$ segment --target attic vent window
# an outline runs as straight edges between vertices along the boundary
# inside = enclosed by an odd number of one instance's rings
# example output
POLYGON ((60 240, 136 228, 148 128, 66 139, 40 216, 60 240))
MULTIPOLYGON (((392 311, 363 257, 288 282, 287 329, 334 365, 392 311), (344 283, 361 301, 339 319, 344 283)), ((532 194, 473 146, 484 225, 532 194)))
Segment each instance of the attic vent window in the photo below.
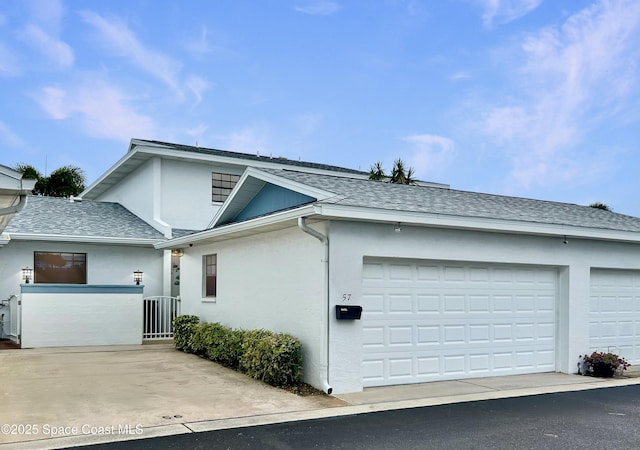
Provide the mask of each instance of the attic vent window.
POLYGON ((222 173, 212 172, 212 202, 224 202, 228 197, 240 178, 240 175, 234 175, 222 173))

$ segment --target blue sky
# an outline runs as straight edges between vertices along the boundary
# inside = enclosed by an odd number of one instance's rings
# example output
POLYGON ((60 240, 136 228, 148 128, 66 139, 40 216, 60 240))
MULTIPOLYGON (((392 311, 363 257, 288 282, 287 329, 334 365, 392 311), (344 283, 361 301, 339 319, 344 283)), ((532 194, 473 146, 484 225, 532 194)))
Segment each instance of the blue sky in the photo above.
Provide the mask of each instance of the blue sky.
POLYGON ((22 161, 48 171, 67 164, 83 167, 90 183, 125 154, 130 138, 151 139, 319 162, 366 170, 378 160, 388 169, 398 156, 416 169, 417 178, 450 184, 452 188, 582 204, 603 201, 620 213, 640 216, 640 2, 636 0, 422 0, 184 0, 3 0, 0 4, 0 163, 11 166, 22 161))

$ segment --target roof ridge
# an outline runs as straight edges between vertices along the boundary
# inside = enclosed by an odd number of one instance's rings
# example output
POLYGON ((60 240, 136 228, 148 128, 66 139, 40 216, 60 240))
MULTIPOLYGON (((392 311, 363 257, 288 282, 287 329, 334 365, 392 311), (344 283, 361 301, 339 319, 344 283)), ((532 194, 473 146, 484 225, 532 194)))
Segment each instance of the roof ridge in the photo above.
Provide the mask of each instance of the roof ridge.
POLYGON ((230 150, 226 150, 207 147, 187 145, 162 141, 136 138, 134 141, 144 142, 171 147, 175 150, 188 152, 210 154, 257 161, 264 161, 294 167, 306 167, 338 172, 358 174, 362 175, 367 173, 362 171, 341 166, 291 159, 281 156, 276 157, 270 156, 263 156, 258 153, 255 154, 230 150))

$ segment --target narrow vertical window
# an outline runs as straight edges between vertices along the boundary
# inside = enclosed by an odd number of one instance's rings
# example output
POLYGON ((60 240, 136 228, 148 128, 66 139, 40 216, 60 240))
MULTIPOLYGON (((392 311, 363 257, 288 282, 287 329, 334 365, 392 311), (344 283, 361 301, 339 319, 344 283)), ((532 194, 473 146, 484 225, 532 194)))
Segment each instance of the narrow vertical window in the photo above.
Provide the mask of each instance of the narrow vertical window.
POLYGON ((211 255, 204 255, 204 272, 205 278, 204 283, 205 297, 215 297, 217 292, 217 257, 216 253, 211 255))

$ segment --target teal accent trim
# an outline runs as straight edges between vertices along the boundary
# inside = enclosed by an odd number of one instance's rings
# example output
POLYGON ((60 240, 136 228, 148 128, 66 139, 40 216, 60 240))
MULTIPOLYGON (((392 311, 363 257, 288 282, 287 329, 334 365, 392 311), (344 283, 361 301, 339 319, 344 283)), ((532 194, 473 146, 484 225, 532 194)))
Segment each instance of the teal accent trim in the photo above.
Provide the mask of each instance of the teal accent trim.
POLYGON ((317 199, 301 193, 272 184, 265 184, 259 192, 255 196, 230 222, 237 222, 261 216, 270 213, 287 209, 316 201, 317 199))
POLYGON ((91 285, 69 284, 21 284, 21 293, 59 293, 80 294, 113 293, 118 294, 143 293, 144 285, 91 285))

